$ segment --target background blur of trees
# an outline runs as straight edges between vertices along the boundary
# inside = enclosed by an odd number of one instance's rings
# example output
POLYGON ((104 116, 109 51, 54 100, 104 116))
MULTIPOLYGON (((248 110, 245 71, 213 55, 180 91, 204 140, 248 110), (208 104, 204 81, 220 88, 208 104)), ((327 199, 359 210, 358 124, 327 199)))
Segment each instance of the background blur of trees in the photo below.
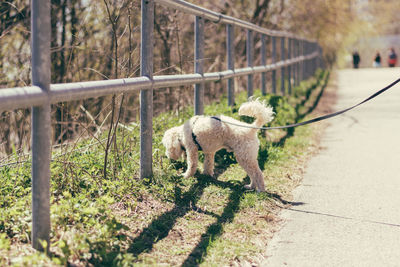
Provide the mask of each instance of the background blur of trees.
POLYGON ((400 19, 400 2, 395 0, 371 0, 368 5, 370 16, 370 20, 373 24, 374 29, 376 34, 387 35, 400 34, 400 29, 399 25, 400 19))
MULTIPOLYGON (((397 53, 400 53, 400 29, 399 25, 400 21, 400 1, 392 0, 359 0, 360 3, 356 13, 364 20, 363 28, 360 27, 357 32, 353 35, 347 44, 347 53, 350 54, 354 50, 358 50, 361 56, 361 67, 371 67, 373 59, 376 53, 379 52, 382 58, 382 66, 387 67, 388 65, 388 56, 390 48, 393 47, 397 53)), ((348 62, 350 57, 348 56, 348 62)))
MULTIPOLYGON (((52 6, 51 16, 52 28, 51 54, 52 64, 52 83, 61 83, 139 76, 140 22, 140 0, 51 0, 52 6)), ((396 25, 398 1, 376 0, 377 1, 349 0, 220 0, 213 1, 199 0, 190 2, 218 12, 249 21, 266 28, 293 32, 301 36, 317 40, 323 46, 326 63, 333 65, 343 50, 358 36, 370 30, 371 21, 379 21, 380 27, 386 32, 400 31, 396 25)), ((30 0, 6 0, 0 2, 0 88, 30 85, 30 0)), ((60 103, 53 106, 54 144, 76 137, 84 130, 94 132, 106 124, 112 119, 110 114, 121 114, 120 122, 124 124, 138 119, 138 94, 127 94, 74 102, 60 103)), ((171 10, 156 4, 155 28, 154 75, 166 74, 193 73, 193 17, 178 11, 171 10)), ((29 110, 2 112, 0 119, 0 153, 29 148, 29 110)), ((206 23, 206 50, 205 71, 210 72, 225 69, 225 26, 210 22, 206 23)), ((154 94, 155 114, 164 110, 178 109, 186 103, 191 103, 193 97, 191 87, 159 89, 154 94)), ((240 67, 245 65, 245 32, 237 28, 235 32, 236 66, 240 67)), ((207 84, 206 97, 208 101, 218 98, 225 92, 225 84, 207 84)), ((236 90, 244 88, 244 81, 237 79, 236 90)), ((255 36, 256 49, 260 48, 260 36, 255 36)))

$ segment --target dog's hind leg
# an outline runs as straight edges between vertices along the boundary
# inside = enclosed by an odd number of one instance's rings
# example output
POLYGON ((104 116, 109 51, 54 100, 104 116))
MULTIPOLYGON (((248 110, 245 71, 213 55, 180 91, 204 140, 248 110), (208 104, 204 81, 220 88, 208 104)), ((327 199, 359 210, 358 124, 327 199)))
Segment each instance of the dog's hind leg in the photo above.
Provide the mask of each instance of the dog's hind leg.
POLYGON ((245 186, 246 189, 254 189, 258 192, 263 192, 265 191, 265 187, 263 174, 258 165, 258 162, 256 156, 252 155, 247 155, 247 157, 241 153, 240 154, 235 156, 238 162, 243 168, 247 173, 251 180, 250 184, 245 186))
POLYGON ((197 148, 195 148, 186 151, 187 157, 187 165, 188 167, 185 173, 183 174, 185 178, 186 178, 190 177, 194 175, 196 171, 198 162, 198 152, 197 148))
POLYGON ((204 169, 203 174, 211 176, 214 176, 214 157, 215 153, 205 153, 204 165, 203 166, 204 169))

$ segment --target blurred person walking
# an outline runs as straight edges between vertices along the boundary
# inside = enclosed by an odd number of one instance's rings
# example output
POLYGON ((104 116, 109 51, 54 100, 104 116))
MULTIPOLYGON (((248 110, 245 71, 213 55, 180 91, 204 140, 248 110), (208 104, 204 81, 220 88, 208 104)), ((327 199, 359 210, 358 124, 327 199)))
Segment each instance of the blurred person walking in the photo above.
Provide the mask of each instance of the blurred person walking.
POLYGON ((361 60, 359 53, 356 50, 353 54, 353 66, 356 70, 359 66, 359 64, 361 60))
POLYGON ((381 57, 379 52, 377 52, 374 59, 373 66, 373 67, 378 68, 376 67, 381 67, 381 57))
POLYGON ((395 67, 397 62, 397 55, 394 49, 395 48, 391 48, 389 55, 388 62, 389 67, 395 67))

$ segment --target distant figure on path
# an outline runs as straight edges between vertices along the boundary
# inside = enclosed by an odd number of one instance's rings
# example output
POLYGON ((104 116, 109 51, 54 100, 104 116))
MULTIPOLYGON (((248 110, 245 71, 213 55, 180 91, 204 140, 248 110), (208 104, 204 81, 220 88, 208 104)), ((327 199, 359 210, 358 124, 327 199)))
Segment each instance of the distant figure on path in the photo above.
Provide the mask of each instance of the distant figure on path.
POLYGON ((395 67, 397 62, 397 55, 394 49, 395 48, 391 48, 391 52, 390 50, 388 62, 389 67, 395 67))
POLYGON ((379 52, 377 52, 374 59, 373 66, 374 67, 381 67, 381 57, 379 52))
POLYGON ((356 50, 353 54, 353 66, 356 70, 359 66, 359 64, 361 60, 360 57, 359 53, 356 50))

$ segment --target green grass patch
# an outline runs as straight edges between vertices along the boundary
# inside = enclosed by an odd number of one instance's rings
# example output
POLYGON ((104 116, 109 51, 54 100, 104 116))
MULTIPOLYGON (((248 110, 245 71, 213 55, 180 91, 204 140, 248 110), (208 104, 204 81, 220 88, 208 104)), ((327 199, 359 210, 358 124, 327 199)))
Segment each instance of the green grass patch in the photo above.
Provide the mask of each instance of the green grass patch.
MULTIPOLYGON (((31 214, 31 183, 29 162, 0 167, 0 265, 45 265, 52 266, 74 264, 78 266, 143 266, 176 265, 191 266, 196 265, 213 266, 230 265, 234 263, 253 262, 263 253, 267 240, 276 222, 276 213, 278 206, 290 204, 290 193, 300 180, 305 160, 311 152, 315 134, 313 126, 305 126, 294 129, 259 132, 260 143, 259 164, 264 173, 267 192, 259 193, 244 191, 243 186, 250 181, 244 170, 237 164, 233 154, 222 150, 216 154, 216 179, 197 173, 193 178, 183 179, 181 175, 187 166, 184 161, 172 162, 165 157, 161 141, 164 132, 169 128, 183 123, 193 115, 193 108, 189 107, 181 110, 162 114, 154 118, 153 163, 154 175, 147 179, 139 180, 139 126, 134 123, 119 127, 116 142, 110 151, 106 178, 103 174, 104 150, 104 136, 82 140, 53 152, 51 186, 51 253, 50 258, 30 248, 31 214)), ((329 74, 321 71, 315 77, 295 88, 293 96, 287 97, 271 95, 261 96, 259 91, 254 96, 264 99, 274 107, 277 116, 270 126, 286 125, 306 119, 315 107, 328 80, 329 74)), ((228 107, 226 98, 205 107, 205 115, 222 114, 243 120, 237 113, 239 105, 246 101, 246 91, 236 96, 237 106, 228 107)))

